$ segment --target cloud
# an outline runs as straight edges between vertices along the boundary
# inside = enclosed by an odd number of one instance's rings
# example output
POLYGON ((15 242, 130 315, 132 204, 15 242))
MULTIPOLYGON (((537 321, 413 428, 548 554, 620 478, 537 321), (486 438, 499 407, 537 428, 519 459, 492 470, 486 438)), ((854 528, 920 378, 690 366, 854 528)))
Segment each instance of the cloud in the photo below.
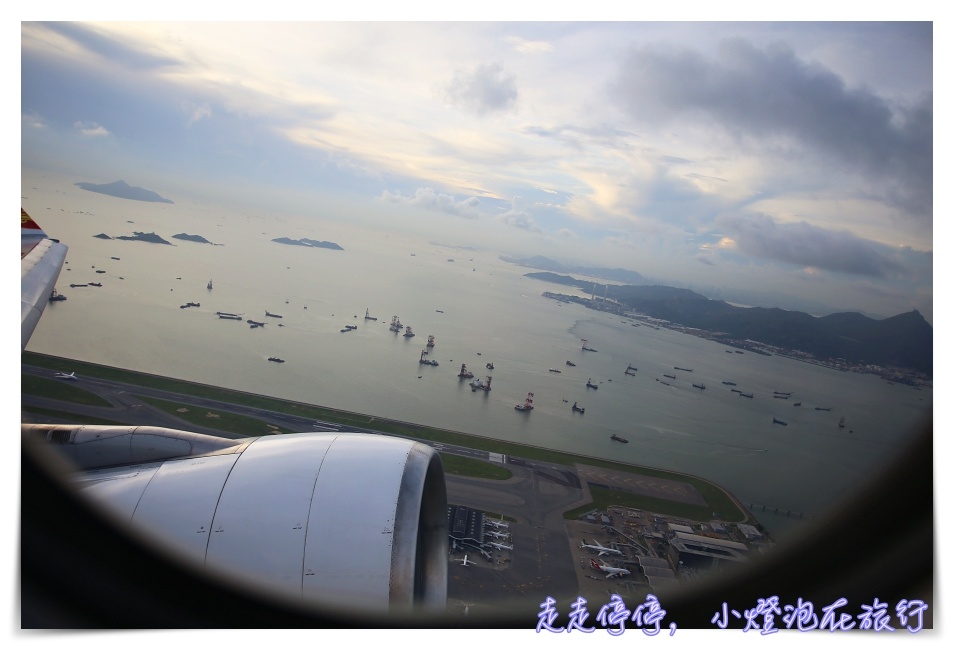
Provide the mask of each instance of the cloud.
POLYGON ((526 206, 526 202, 523 198, 518 196, 513 199, 511 203, 511 209, 497 217, 496 220, 508 226, 536 233, 543 233, 542 228, 537 225, 526 206))
POLYGON ((507 110, 515 104, 518 93, 513 75, 506 73, 499 63, 481 64, 471 72, 457 71, 446 89, 446 94, 451 103, 469 112, 481 115, 507 110))
POLYGON ((478 208, 481 201, 475 197, 469 197, 458 202, 452 196, 438 193, 430 188, 419 188, 413 196, 405 196, 385 190, 381 198, 390 202, 421 207, 428 209, 466 218, 477 218, 479 214, 478 208))
MULTIPOLYGON (((878 243, 858 237, 846 231, 833 231, 813 226, 805 222, 778 224, 770 216, 754 214, 741 217, 727 217, 720 219, 719 226, 730 233, 736 249, 751 256, 837 272, 882 278, 899 273, 906 269, 894 259, 893 251, 878 243)), ((728 239, 724 238, 719 246, 724 246, 728 239)))
POLYGON ((104 127, 96 123, 88 122, 74 122, 73 127, 85 136, 98 137, 110 136, 110 132, 104 127))
POLYGON ((535 41, 529 40, 516 36, 508 36, 505 40, 510 43, 514 50, 522 54, 536 54, 552 52, 554 48, 552 44, 546 41, 535 41))
POLYGON ((28 126, 34 129, 46 129, 48 127, 44 120, 35 112, 31 112, 29 113, 25 113, 21 115, 21 121, 23 125, 28 126))
POLYGON ((715 58, 708 58, 694 50, 655 45, 634 49, 624 60, 610 89, 612 98, 636 120, 656 124, 688 118, 704 125, 711 121, 738 139, 740 143, 787 155, 810 151, 867 180, 873 191, 924 219, 932 214, 933 98, 930 93, 909 100, 908 105, 895 105, 866 89, 848 88, 840 77, 821 65, 800 60, 789 47, 780 44, 760 49, 745 41, 736 39, 723 41, 715 58))
POLYGON ((190 126, 201 120, 212 116, 212 108, 207 104, 197 105, 191 102, 182 102, 182 108, 187 116, 187 125, 190 126))

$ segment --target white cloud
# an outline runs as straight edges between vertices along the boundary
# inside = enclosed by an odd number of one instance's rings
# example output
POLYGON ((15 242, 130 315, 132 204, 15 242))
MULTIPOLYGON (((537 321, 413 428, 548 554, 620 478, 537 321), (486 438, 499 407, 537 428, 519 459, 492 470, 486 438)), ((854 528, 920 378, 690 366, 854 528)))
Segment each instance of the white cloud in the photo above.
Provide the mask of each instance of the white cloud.
POLYGON ((105 137, 110 135, 110 132, 103 126, 93 122, 80 122, 78 121, 73 124, 74 129, 75 129, 85 136, 96 137, 105 137))
POLYGON ((449 195, 437 193, 431 188, 419 188, 413 196, 404 196, 400 194, 384 191, 381 198, 387 201, 420 207, 466 218, 477 218, 479 214, 478 208, 481 202, 475 197, 469 197, 460 201, 449 195))

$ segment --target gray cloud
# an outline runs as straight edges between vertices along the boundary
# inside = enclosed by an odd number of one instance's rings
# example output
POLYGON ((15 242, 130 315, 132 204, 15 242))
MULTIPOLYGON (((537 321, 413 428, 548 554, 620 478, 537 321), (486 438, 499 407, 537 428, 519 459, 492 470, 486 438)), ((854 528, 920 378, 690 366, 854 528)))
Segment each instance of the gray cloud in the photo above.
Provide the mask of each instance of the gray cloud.
POLYGON ((448 85, 446 90, 447 96, 453 104, 475 114, 480 115, 507 110, 515 104, 518 93, 513 75, 506 73, 501 65, 497 63, 481 64, 471 72, 457 71, 453 79, 448 85))
POLYGON ((902 272, 906 269, 894 259, 894 251, 878 243, 860 238, 846 231, 831 231, 804 222, 785 224, 778 224, 769 216, 757 214, 740 217, 727 217, 720 219, 719 223, 735 242, 741 252, 756 257, 840 272, 882 278, 902 272))
POLYGON ((467 218, 475 218, 479 216, 478 208, 481 202, 475 197, 469 197, 461 201, 457 201, 450 195, 440 194, 429 188, 419 188, 413 196, 404 196, 400 194, 383 191, 382 199, 396 203, 401 203, 425 208, 467 218))
POLYGON ((907 106, 896 106, 865 89, 849 89, 838 75, 820 65, 799 60, 789 48, 780 44, 761 50, 742 40, 723 41, 717 59, 708 59, 697 51, 663 46, 649 46, 631 50, 611 88, 612 97, 635 118, 656 123, 677 118, 711 119, 734 135, 765 140, 778 147, 779 137, 788 138, 866 178, 886 198, 923 218, 932 216, 933 95, 929 94, 911 100, 907 106))

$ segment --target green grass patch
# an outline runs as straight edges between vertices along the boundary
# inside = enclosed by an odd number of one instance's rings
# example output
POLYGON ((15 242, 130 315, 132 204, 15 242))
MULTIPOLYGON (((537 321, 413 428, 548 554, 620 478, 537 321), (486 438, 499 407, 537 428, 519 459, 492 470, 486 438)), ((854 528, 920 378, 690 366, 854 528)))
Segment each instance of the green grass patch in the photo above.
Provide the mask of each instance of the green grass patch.
POLYGON ((21 374, 21 392, 36 396, 71 402, 84 405, 110 407, 111 405, 108 401, 90 392, 79 387, 72 382, 68 382, 64 380, 51 379, 21 374))
MULTIPOLYGON (((55 410, 36 407, 24 407, 20 411, 36 416, 40 416, 44 419, 49 418, 62 421, 63 423, 74 424, 83 424, 115 426, 128 426, 128 423, 118 422, 106 419, 55 410)), ((25 417, 23 422, 28 422, 25 417)))
POLYGON ((137 395, 143 401, 169 414, 193 424, 216 429, 242 436, 258 436, 275 434, 292 433, 289 430, 266 423, 258 419, 223 411, 219 411, 171 402, 159 399, 137 395))
POLYGON ((605 512, 612 506, 638 509, 654 513, 676 516, 696 521, 710 521, 713 517, 713 512, 718 512, 722 521, 742 521, 743 519, 727 519, 723 512, 704 506, 689 504, 635 494, 626 491, 590 486, 590 492, 593 498, 591 503, 563 514, 565 519, 575 519, 595 509, 605 512))
POLYGON ((505 480, 512 477, 512 472, 504 467, 483 461, 451 454, 441 454, 441 459, 445 473, 469 477, 499 480, 505 480))

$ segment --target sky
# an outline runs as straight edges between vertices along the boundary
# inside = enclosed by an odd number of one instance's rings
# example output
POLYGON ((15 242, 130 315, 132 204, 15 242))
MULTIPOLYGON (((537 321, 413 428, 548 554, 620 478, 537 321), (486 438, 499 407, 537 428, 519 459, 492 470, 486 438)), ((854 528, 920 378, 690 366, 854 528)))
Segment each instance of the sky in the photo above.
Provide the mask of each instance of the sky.
POLYGON ((121 180, 176 201, 238 202, 315 218, 317 239, 323 219, 348 220, 451 245, 470 246, 514 256, 543 255, 563 263, 633 269, 655 283, 689 287, 713 298, 817 313, 857 311, 881 318, 916 309, 933 322, 933 25, 929 22, 431 22, 21 22, 21 167, 70 175, 76 182, 107 183, 121 180))

